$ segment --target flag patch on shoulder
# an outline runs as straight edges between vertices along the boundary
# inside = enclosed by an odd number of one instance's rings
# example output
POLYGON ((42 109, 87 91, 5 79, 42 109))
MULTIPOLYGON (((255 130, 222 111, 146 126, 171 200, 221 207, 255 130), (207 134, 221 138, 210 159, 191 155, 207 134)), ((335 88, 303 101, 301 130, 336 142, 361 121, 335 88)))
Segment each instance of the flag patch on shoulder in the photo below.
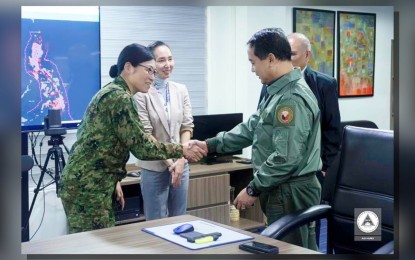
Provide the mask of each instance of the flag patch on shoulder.
POLYGON ((292 108, 288 106, 282 106, 277 108, 277 118, 280 123, 284 125, 291 125, 293 124, 289 124, 293 121, 294 117, 294 113, 292 108))

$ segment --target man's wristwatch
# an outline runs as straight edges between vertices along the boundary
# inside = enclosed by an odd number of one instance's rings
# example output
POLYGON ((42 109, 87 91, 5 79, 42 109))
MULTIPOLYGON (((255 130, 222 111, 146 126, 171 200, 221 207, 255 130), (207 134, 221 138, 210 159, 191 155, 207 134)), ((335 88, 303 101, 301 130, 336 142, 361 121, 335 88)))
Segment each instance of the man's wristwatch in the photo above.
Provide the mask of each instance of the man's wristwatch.
POLYGON ((261 193, 257 191, 251 183, 250 182, 246 188, 247 193, 249 196, 258 197, 260 194, 261 193))

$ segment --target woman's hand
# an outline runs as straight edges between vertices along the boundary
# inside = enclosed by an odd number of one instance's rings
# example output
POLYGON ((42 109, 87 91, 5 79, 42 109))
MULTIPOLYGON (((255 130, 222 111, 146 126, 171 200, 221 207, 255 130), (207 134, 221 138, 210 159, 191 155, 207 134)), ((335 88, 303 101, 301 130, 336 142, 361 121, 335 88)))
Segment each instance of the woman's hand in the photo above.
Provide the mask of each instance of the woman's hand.
POLYGON ((121 209, 123 210, 125 205, 125 201, 123 196, 123 192, 122 190, 120 181, 118 181, 116 185, 116 190, 115 190, 117 198, 116 197, 117 201, 121 204, 121 209))
POLYGON ((181 179, 183 174, 184 166, 184 165, 186 161, 183 157, 182 159, 178 159, 173 165, 169 167, 169 170, 171 174, 172 178, 172 184, 174 188, 176 188, 181 185, 181 179))

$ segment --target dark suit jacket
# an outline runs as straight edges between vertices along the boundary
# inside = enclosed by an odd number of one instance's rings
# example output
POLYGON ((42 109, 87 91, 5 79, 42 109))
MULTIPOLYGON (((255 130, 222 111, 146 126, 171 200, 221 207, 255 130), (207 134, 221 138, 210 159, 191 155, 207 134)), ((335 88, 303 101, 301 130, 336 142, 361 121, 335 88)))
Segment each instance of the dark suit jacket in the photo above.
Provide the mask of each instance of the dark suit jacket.
POLYGON ((321 113, 321 129, 322 137, 321 156, 323 164, 322 170, 325 171, 332 163, 339 149, 341 136, 340 115, 337 90, 338 85, 336 79, 332 77, 314 70, 307 66, 304 72, 304 78, 312 91, 316 97, 321 113))

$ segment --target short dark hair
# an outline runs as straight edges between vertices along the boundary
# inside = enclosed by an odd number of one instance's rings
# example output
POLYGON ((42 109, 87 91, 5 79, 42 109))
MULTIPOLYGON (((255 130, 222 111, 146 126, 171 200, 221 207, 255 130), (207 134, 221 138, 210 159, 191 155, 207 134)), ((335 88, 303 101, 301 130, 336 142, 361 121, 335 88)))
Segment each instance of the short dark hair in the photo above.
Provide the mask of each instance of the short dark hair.
POLYGON ((147 46, 148 47, 150 51, 154 53, 154 49, 155 49, 160 46, 165 46, 169 48, 170 50, 170 48, 167 44, 162 41, 156 41, 152 43, 147 46))
POLYGON ((264 60, 271 52, 279 61, 291 61, 291 48, 289 43, 282 29, 278 28, 266 28, 257 32, 251 37, 247 43, 250 48, 254 48, 254 53, 259 59, 264 60))
POLYGON ((135 43, 128 45, 119 53, 118 60, 116 65, 111 66, 109 73, 109 75, 113 78, 114 78, 120 75, 123 69, 126 62, 130 62, 135 68, 139 64, 146 61, 152 60, 155 58, 154 57, 151 51, 146 47, 142 45, 135 43))

